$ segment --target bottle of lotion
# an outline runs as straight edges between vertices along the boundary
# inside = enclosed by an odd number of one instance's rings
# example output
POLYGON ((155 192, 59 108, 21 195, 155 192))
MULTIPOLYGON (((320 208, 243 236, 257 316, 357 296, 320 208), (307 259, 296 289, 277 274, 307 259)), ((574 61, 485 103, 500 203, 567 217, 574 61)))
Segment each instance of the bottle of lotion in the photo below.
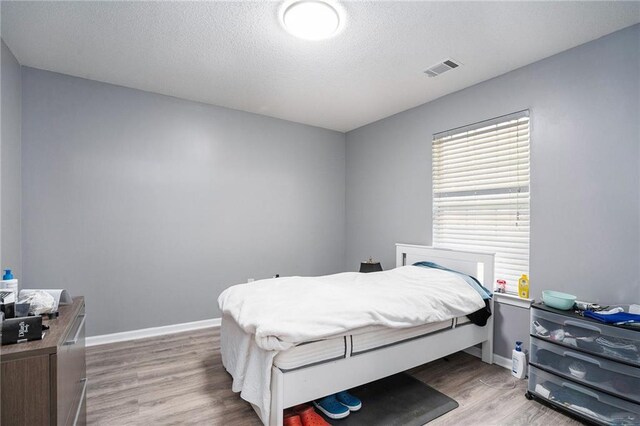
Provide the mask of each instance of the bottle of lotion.
POLYGON ((521 346, 523 342, 517 341, 515 348, 512 352, 512 375, 517 378, 521 379, 525 378, 526 374, 526 354, 522 350, 521 346))
POLYGON ((527 275, 526 274, 522 274, 522 275, 518 281, 518 293, 519 297, 527 299, 529 298, 529 280, 527 275))
POLYGON ((14 293, 15 297, 14 303, 18 303, 18 280, 14 278, 14 277, 10 269, 6 269, 4 274, 2 278, 1 284, 1 288, 4 288, 10 290, 14 293))

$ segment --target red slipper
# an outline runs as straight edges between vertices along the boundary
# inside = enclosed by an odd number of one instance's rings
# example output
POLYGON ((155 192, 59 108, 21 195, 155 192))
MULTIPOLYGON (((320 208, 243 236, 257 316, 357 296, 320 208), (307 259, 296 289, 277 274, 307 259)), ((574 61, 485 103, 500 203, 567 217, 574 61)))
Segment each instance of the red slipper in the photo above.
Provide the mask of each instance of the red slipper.
POLYGON ((291 412, 287 413, 285 411, 283 425, 286 426, 303 426, 300 416, 296 413, 295 412, 291 412))
POLYGON ((293 408, 295 412, 299 415, 303 426, 332 426, 327 422, 315 411, 313 407, 309 405, 303 404, 304 405, 297 406, 293 408))

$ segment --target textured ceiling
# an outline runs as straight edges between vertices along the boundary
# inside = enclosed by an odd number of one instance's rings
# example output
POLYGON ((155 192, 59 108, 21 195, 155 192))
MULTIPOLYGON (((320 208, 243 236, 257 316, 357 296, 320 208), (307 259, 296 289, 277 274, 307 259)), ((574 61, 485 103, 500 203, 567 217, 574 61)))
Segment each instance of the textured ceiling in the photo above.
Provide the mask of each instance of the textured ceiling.
POLYGON ((277 17, 281 2, 87 2, 2 2, 1 35, 21 64, 29 66, 290 120, 341 131, 347 131, 472 85, 631 25, 640 21, 640 2, 341 2, 346 14, 346 24, 338 35, 328 40, 312 42, 293 38, 281 28, 277 17), (427 78, 422 72, 447 56, 462 61, 463 66, 434 79, 427 78))

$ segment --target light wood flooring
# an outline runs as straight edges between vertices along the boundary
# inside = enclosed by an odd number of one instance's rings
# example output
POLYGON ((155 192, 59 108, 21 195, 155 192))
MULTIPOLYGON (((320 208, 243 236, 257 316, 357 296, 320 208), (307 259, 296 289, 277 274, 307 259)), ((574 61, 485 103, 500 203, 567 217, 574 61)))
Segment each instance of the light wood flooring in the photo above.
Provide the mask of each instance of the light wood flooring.
MULTIPOLYGON (((231 391, 231 378, 222 366, 219 348, 219 329, 213 328, 193 332, 188 335, 178 334, 87 348, 87 374, 89 382, 87 397, 87 420, 90 425, 159 425, 182 424, 213 425, 261 425, 260 421, 249 404, 231 391)), ((580 424, 562 414, 524 397, 526 381, 516 381, 505 368, 484 364, 478 359, 465 353, 458 353, 411 370, 412 375, 457 401, 461 405, 428 425, 565 425, 580 424)))

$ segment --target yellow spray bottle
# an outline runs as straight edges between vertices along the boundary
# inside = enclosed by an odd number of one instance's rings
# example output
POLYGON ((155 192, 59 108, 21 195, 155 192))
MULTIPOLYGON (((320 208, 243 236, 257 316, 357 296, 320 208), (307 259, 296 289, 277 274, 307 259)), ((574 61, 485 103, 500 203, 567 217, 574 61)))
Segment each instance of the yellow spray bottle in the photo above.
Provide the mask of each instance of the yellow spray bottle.
POLYGON ((518 293, 519 297, 528 299, 529 297, 529 279, 527 275, 526 274, 522 274, 522 275, 518 281, 518 293))

